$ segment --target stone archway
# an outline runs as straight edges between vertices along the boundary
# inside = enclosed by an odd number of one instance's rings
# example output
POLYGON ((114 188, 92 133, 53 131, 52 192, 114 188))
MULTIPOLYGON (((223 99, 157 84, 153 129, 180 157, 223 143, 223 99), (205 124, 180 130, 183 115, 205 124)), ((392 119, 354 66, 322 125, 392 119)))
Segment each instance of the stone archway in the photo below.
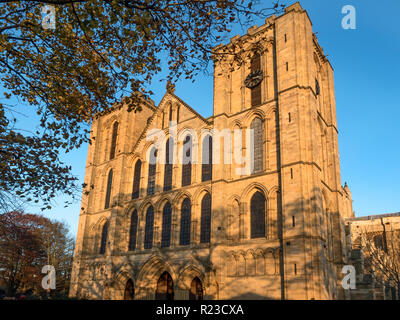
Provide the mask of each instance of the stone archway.
POLYGON ((192 280, 189 294, 189 300, 203 300, 203 286, 201 280, 197 277, 196 277, 192 280))
POLYGON ((134 284, 132 280, 131 279, 127 279, 129 280, 126 283, 124 293, 124 300, 134 300, 135 292, 134 284))
POLYGON ((171 276, 168 272, 164 272, 160 277, 158 280, 157 285, 155 297, 156 300, 174 300, 174 290, 173 281, 171 276))
POLYGON ((161 276, 165 272, 167 272, 173 280, 174 288, 174 298, 176 298, 175 285, 174 283, 176 278, 177 278, 172 267, 166 262, 158 256, 153 256, 146 261, 140 268, 138 274, 136 278, 135 295, 135 299, 140 300, 154 300, 157 289, 157 284, 161 276))

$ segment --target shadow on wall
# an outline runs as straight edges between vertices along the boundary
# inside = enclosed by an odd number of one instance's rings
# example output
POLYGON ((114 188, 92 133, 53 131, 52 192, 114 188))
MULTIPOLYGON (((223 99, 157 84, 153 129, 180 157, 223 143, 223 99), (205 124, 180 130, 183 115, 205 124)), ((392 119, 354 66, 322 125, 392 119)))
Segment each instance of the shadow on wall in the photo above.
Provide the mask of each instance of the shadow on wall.
MULTIPOLYGON (((144 264, 137 263, 127 255, 130 229, 130 214, 136 208, 139 213, 139 220, 136 251, 143 252, 145 221, 143 199, 131 200, 131 194, 120 194, 113 198, 109 220, 104 219, 93 225, 85 236, 81 264, 79 289, 76 295, 93 299, 124 299, 127 280, 132 279, 135 292, 135 299, 154 299, 158 281, 161 274, 166 271, 171 275, 173 281, 174 299, 188 299, 192 281, 196 276, 200 279, 204 289, 204 299, 254 299, 281 299, 281 280, 282 270, 279 257, 281 246, 278 238, 279 206, 270 202, 279 201, 278 197, 266 195, 266 240, 250 241, 250 203, 242 203, 240 199, 236 199, 239 210, 245 210, 239 216, 239 224, 232 211, 236 208, 231 205, 221 208, 212 208, 212 218, 224 217, 228 215, 231 219, 224 219, 223 235, 217 244, 206 246, 199 244, 200 219, 198 205, 192 214, 192 223, 195 243, 188 246, 179 246, 179 208, 173 204, 171 248, 161 248, 162 210, 160 203, 155 202, 153 248, 148 250, 148 261, 144 264), (98 254, 102 243, 102 227, 106 221, 110 221, 109 238, 113 239, 113 243, 107 240, 107 248, 105 256, 98 254), (111 248, 113 257, 120 257, 112 262, 110 255, 111 248), (174 265, 169 266, 168 261, 174 261, 174 265), (188 257, 182 261, 182 253, 188 257), (135 202, 142 204, 137 208, 135 202), (271 221, 277 224, 272 226, 271 221), (221 261, 220 265, 215 261, 221 261)), ((340 214, 330 209, 329 195, 318 188, 314 188, 309 199, 301 198, 285 206, 285 218, 282 222, 285 238, 283 238, 285 299, 314 299, 344 298, 337 287, 339 270, 343 262, 341 233, 337 231, 340 227, 340 214), (304 237, 301 243, 293 238, 298 236, 304 237)), ((254 188, 254 193, 261 190, 254 188)))

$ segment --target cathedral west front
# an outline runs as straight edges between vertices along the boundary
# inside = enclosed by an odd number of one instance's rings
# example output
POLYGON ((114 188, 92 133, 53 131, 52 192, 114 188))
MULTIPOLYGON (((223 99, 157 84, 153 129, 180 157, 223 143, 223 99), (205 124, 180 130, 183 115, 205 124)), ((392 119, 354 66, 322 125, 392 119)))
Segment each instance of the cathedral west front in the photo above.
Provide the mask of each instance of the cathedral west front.
POLYGON ((170 85, 158 106, 143 96, 140 112, 128 112, 126 106, 93 120, 91 134, 93 142, 89 147, 84 181, 93 189, 83 194, 70 291, 70 296, 94 299, 156 299, 177 300, 194 299, 345 299, 341 269, 349 260, 345 220, 354 218, 350 189, 341 183, 333 70, 315 35, 307 12, 297 3, 288 7, 282 15, 269 17, 263 26, 249 28, 246 35, 233 37, 229 43, 214 48, 214 103, 212 117, 204 118, 174 93, 174 88, 170 85), (232 52, 241 57, 240 62, 231 55, 222 52, 232 52))

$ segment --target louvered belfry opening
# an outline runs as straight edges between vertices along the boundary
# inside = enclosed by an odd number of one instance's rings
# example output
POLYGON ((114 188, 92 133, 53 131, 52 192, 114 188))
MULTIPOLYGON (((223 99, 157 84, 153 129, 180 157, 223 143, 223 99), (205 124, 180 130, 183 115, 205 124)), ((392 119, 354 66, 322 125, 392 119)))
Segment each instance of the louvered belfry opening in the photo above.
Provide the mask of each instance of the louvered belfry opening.
POLYGON ((257 173, 262 171, 263 169, 263 123, 261 119, 257 117, 251 122, 250 129, 253 130, 252 141, 253 150, 252 163, 252 173, 257 173))
MULTIPOLYGON (((261 104, 261 83, 255 86, 256 87, 251 88, 251 107, 256 106, 261 104)), ((256 71, 261 70, 261 57, 259 53, 255 53, 251 61, 251 71, 252 73, 256 71)))

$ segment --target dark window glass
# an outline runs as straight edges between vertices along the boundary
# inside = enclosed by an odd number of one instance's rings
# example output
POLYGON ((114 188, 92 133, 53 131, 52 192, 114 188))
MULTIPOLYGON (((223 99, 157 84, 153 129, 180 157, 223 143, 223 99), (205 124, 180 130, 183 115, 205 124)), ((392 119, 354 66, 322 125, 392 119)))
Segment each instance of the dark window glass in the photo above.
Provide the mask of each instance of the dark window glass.
POLYGON ((315 87, 316 95, 319 95, 320 93, 320 87, 318 79, 315 79, 315 87))
POLYGON ((255 118, 252 122, 250 127, 253 131, 253 135, 251 140, 253 148, 252 169, 252 173, 256 173, 262 171, 263 169, 263 124, 261 119, 259 118, 255 118))
POLYGON ((141 170, 141 164, 142 164, 141 160, 138 160, 135 165, 134 173, 133 190, 132 195, 132 199, 135 199, 139 197, 140 188, 141 170))
POLYGON ((104 254, 106 250, 107 239, 108 235, 108 221, 105 223, 104 224, 102 230, 100 246, 99 254, 104 254))
POLYGON ((185 138, 183 146, 182 173, 182 186, 186 186, 191 184, 191 176, 192 156, 192 143, 191 136, 189 135, 185 138))
POLYGON ((106 194, 105 205, 105 209, 108 209, 110 206, 111 193, 112 185, 113 175, 113 171, 112 168, 109 172, 108 176, 107 185, 106 194))
POLYGON ((173 166, 172 162, 173 158, 173 139, 169 138, 166 144, 165 162, 164 179, 164 191, 168 191, 172 189, 172 174, 173 166))
POLYGON ((203 300, 203 289, 202 284, 199 278, 197 277, 196 277, 192 280, 189 295, 189 300, 203 300))
POLYGON ((180 238, 180 245, 189 245, 190 243, 191 215, 191 204, 190 200, 187 198, 183 201, 181 209, 181 217, 180 238))
MULTIPOLYGON (((251 89, 251 106, 261 105, 261 83, 259 83, 259 84, 251 89)), ((256 71, 261 70, 261 59, 259 54, 255 54, 252 59, 251 62, 251 72, 255 72, 256 71)))
POLYGON ((172 109, 172 106, 170 106, 169 111, 169 122, 173 121, 172 120, 173 113, 172 115, 173 112, 172 109))
POLYGON ((164 272, 160 277, 157 283, 156 296, 155 295, 156 300, 173 300, 174 298, 174 291, 173 282, 172 278, 168 272, 164 272))
POLYGON ((201 207, 201 233, 200 242, 203 243, 208 243, 210 242, 211 230, 211 196, 208 192, 203 198, 202 200, 201 207))
POLYGON ((251 199, 251 238, 258 238, 265 237, 266 211, 266 202, 264 194, 258 191, 253 196, 251 199))
POLYGON ((137 231, 138 223, 138 215, 136 210, 135 209, 131 216, 130 230, 129 245, 129 251, 134 251, 136 248, 137 231))
POLYGON ((202 148, 202 181, 207 181, 212 180, 212 136, 208 136, 204 138, 202 148))
POLYGON ((179 123, 179 119, 180 113, 179 115, 180 111, 180 106, 178 106, 177 109, 177 123, 179 123))
POLYGON ((149 168, 148 179, 147 195, 151 195, 154 194, 155 190, 156 167, 157 151, 157 150, 153 147, 150 154, 149 168))
POLYGON ((168 202, 164 207, 163 211, 162 228, 162 232, 161 247, 169 247, 170 245, 171 231, 172 213, 172 209, 170 203, 168 202))
POLYGON ((118 130, 118 122, 116 122, 113 124, 112 135, 111 143, 110 156, 110 160, 114 158, 115 156, 116 146, 118 130))
POLYGON ((153 245, 153 239, 154 219, 154 210, 152 206, 147 209, 146 218, 145 231, 144 248, 147 249, 151 249, 153 245))

